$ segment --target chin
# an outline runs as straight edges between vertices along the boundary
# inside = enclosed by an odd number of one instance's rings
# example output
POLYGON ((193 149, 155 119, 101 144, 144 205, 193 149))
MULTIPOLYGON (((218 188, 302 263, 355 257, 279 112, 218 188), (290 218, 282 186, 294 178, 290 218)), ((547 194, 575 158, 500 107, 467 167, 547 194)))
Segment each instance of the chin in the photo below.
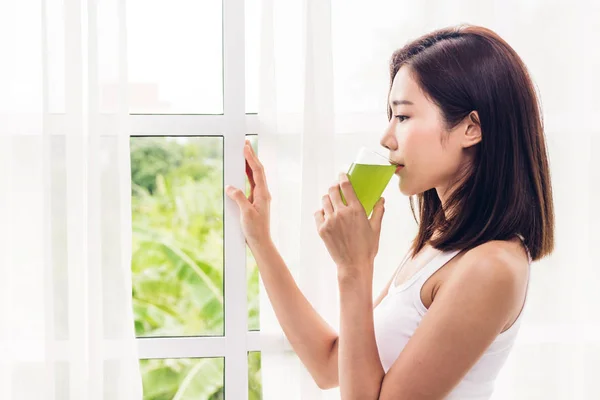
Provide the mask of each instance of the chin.
POLYGON ((417 195, 422 194, 429 189, 426 188, 412 187, 408 185, 407 186, 407 182, 400 179, 399 186, 400 192, 404 195, 408 197, 417 195))
POLYGON ((402 179, 400 179, 399 186, 400 192, 404 195, 408 197, 413 195, 418 194, 412 190, 404 184, 403 183, 402 179))

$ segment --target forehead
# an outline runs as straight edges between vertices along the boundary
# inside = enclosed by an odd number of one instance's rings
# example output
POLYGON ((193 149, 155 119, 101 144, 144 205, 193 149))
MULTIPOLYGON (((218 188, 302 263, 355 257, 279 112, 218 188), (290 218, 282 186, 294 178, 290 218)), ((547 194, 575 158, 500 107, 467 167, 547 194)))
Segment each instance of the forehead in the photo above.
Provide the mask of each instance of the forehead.
POLYGON ((390 92, 390 103, 394 100, 409 100, 416 103, 424 96, 417 83, 413 78, 409 67, 405 65, 399 69, 394 78, 390 92))

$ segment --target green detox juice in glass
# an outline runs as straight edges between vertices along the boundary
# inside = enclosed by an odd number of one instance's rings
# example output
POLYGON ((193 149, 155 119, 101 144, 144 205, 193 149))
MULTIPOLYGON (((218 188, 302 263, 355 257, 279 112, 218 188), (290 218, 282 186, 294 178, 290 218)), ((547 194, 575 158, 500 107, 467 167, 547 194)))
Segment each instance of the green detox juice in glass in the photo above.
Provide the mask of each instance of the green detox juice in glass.
MULTIPOLYGON (((392 164, 386 165, 381 165, 353 163, 350 168, 348 173, 349 179, 359 200, 366 212, 367 216, 370 215, 377 201, 378 201, 394 173, 397 166, 392 164)), ((345 205, 347 203, 342 193, 342 198, 345 205)))

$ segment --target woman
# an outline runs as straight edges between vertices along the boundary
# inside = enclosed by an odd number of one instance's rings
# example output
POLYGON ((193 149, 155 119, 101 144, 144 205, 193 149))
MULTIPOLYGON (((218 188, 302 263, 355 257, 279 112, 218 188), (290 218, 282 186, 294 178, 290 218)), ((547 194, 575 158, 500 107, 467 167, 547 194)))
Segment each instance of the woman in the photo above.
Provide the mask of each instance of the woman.
POLYGON ((391 84, 388 101, 388 126, 380 141, 397 167, 400 191, 407 196, 418 196, 419 230, 402 265, 373 304, 371 289, 374 257, 377 253, 384 203, 381 198, 368 220, 345 173, 322 199, 322 209, 315 214, 317 229, 338 269, 341 315, 339 336, 313 309, 298 288, 270 238, 269 225, 270 196, 263 167, 249 145, 244 148, 252 190, 248 200, 240 190, 228 186, 227 193, 240 207, 243 231, 255 258, 278 320, 295 351, 321 389, 340 386, 342 399, 405 399, 409 400, 458 399, 489 399, 497 375, 514 344, 526 298, 530 263, 552 253, 554 242, 554 221, 551 185, 541 114, 534 88, 524 64, 514 50, 494 32, 481 27, 463 26, 443 29, 424 36, 396 51, 391 58, 391 84), (341 200, 340 189, 347 200, 347 206, 341 200))

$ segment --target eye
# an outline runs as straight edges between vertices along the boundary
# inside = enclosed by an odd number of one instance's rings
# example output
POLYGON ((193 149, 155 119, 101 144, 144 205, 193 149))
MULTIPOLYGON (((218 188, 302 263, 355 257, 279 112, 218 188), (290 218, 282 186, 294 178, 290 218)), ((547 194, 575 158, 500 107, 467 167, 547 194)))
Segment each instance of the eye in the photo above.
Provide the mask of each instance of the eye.
POLYGON ((402 115, 395 115, 397 116, 393 116, 398 119, 399 122, 402 122, 409 118, 409 117, 402 115))

